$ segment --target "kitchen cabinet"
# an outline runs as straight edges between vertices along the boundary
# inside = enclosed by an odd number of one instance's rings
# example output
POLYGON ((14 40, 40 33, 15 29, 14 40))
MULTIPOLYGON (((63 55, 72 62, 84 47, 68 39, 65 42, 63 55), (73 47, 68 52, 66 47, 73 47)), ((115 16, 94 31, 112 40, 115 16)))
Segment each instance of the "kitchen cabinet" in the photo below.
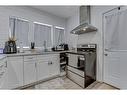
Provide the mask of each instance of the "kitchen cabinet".
POLYGON ((53 77, 53 76, 61 74, 60 73, 60 68, 59 55, 54 55, 53 57, 52 55, 52 59, 50 59, 48 63, 49 71, 49 76, 53 77))
POLYGON ((48 78, 55 76, 60 74, 60 70, 59 55, 57 54, 51 54, 49 55, 38 55, 37 58, 37 77, 38 81, 48 78))
POLYGON ((37 64, 37 81, 38 81, 48 78, 49 76, 48 63, 48 61, 38 61, 37 64))
POLYGON ((7 89, 8 86, 7 81, 7 59, 5 58, 1 59, 0 60, 0 89, 7 89))
POLYGON ((43 81, 45 79, 51 78, 56 76, 60 74, 60 67, 59 58, 59 54, 47 54, 43 55, 30 55, 24 56, 26 55, 20 56, 7 57, 7 65, 8 67, 7 66, 8 77, 7 79, 8 89, 20 88, 19 87, 33 83, 39 81, 43 81))
POLYGON ((23 57, 21 56, 17 56, 19 57, 8 57, 7 60, 8 76, 8 88, 11 89, 16 88, 20 86, 23 86, 23 57))
POLYGON ((31 83, 36 82, 36 56, 24 56, 24 85, 30 84, 31 83))

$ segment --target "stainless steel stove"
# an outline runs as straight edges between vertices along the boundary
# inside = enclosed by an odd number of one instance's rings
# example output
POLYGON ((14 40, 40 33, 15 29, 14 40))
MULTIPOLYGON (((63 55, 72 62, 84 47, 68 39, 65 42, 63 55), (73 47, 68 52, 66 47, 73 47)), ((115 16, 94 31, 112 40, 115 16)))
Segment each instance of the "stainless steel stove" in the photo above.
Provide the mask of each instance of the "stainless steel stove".
POLYGON ((68 72, 70 73, 66 74, 70 76, 68 77, 73 80, 74 79, 74 83, 75 82, 84 88, 86 87, 94 81, 96 80, 96 44, 79 44, 81 45, 77 45, 77 52, 72 52, 68 53, 68 59, 69 57, 68 66, 68 72), (75 81, 76 77, 74 78, 74 76, 75 76, 79 77, 78 76, 80 77, 76 79, 82 79, 80 80, 76 80, 75 81), (84 78, 84 83, 80 83, 77 81, 79 81, 83 80, 84 78))

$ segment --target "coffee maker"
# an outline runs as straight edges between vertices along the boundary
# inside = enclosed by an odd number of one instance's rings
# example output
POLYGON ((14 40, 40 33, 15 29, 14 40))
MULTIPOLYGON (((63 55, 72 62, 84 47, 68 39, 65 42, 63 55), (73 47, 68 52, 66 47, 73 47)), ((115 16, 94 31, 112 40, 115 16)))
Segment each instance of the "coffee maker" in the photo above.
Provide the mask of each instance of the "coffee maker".
POLYGON ((10 41, 5 42, 5 46, 3 52, 3 53, 8 54, 17 53, 17 51, 16 42, 12 40, 8 40, 10 41))

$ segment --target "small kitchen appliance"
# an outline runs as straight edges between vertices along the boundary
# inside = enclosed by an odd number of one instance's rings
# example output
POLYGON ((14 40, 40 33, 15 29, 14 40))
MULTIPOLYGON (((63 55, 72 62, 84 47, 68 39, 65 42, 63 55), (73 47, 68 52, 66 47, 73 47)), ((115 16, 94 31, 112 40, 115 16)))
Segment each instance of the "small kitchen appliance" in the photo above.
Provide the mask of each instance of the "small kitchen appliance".
POLYGON ((17 53, 17 49, 15 41, 10 40, 6 42, 5 43, 4 52, 2 52, 6 54, 17 53))
POLYGON ((64 51, 69 50, 68 44, 61 44, 52 48, 53 51, 64 51))

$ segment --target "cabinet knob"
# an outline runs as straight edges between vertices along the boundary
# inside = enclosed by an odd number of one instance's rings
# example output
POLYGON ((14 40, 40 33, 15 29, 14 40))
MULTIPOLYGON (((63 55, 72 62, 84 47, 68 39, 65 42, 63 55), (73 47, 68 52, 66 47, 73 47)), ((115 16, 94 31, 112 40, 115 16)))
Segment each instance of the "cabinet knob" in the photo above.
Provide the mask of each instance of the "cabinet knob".
POLYGON ((106 56, 108 56, 108 54, 103 54, 106 56))
POLYGON ((52 62, 48 62, 48 65, 54 64, 52 62))

